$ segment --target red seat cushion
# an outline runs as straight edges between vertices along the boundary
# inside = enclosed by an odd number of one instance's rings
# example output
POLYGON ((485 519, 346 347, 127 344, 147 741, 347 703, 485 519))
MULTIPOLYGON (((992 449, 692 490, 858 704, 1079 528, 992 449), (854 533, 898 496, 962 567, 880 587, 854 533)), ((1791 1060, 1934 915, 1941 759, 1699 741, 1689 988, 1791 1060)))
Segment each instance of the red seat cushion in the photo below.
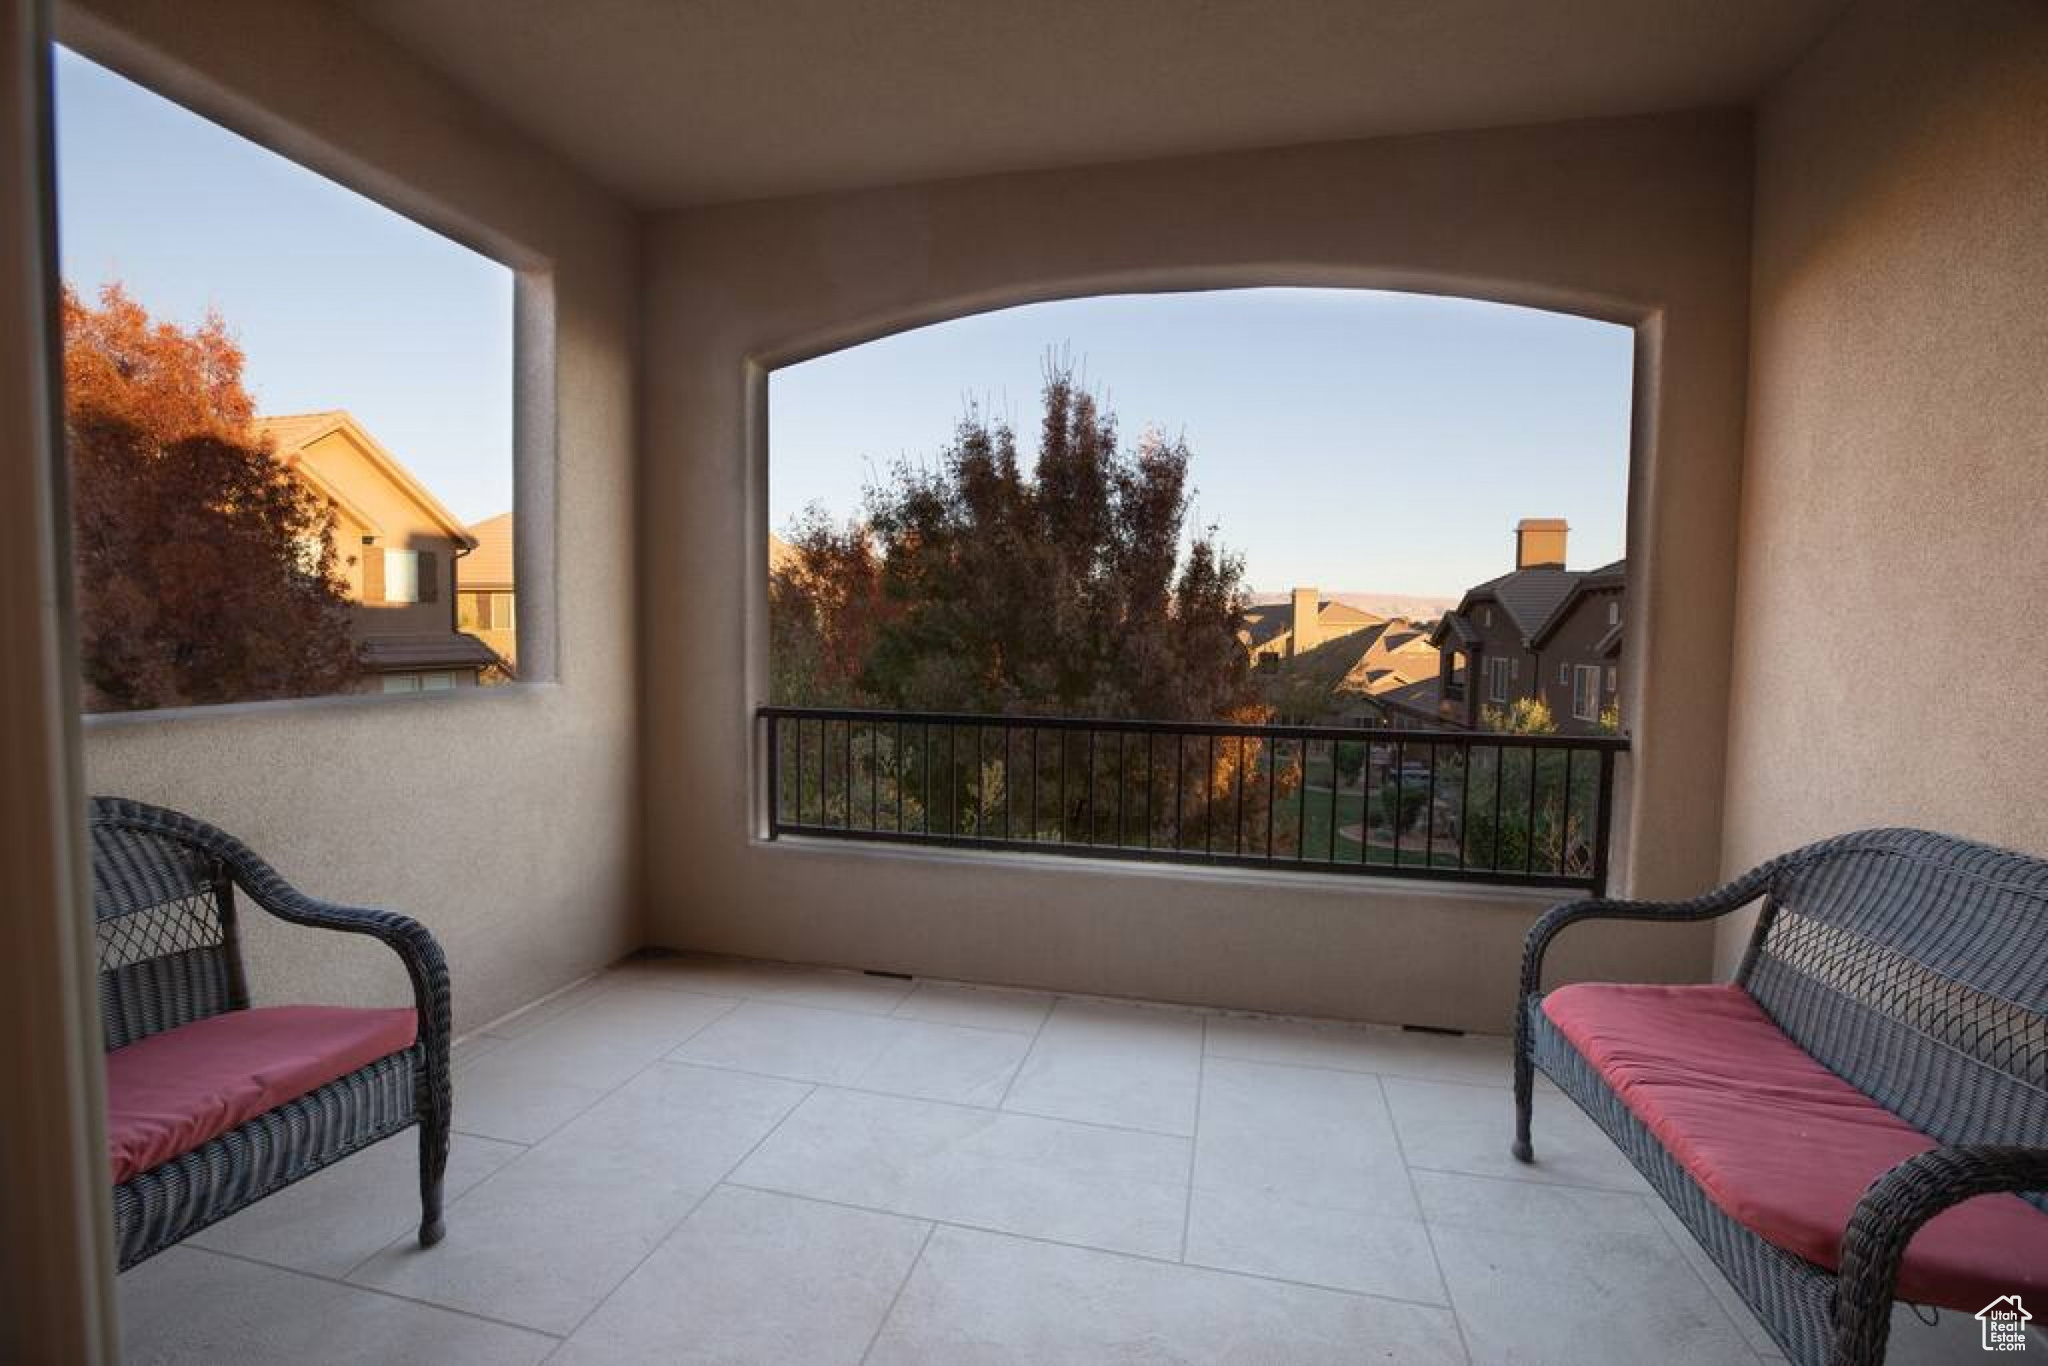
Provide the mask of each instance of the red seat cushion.
MULTIPOLYGON (((1544 998, 1542 1010, 1725 1214, 1776 1246, 1829 1269, 1838 1269, 1840 1239, 1865 1188, 1897 1163, 1938 1145, 1827 1069, 1786 1036, 1741 987, 1580 984, 1558 989, 1544 998)), ((1930 1220, 1909 1245, 1897 1292, 1901 1298, 1973 1313, 1999 1294, 2048 1295, 2048 1215, 2010 1194, 1970 1198, 1930 1220)))
POLYGON ((108 1137, 113 1183, 118 1184, 195 1149, 263 1113, 386 1056, 413 1046, 418 1017, 414 1009, 364 1009, 324 1006, 282 1006, 233 1011, 148 1036, 106 1055, 108 1137))

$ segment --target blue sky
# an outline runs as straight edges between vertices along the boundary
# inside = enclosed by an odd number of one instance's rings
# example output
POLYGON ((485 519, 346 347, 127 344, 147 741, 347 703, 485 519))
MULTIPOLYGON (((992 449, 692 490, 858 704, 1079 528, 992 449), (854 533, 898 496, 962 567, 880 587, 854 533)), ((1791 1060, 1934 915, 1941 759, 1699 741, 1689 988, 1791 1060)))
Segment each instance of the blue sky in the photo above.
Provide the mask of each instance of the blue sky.
POLYGON ((245 379, 262 413, 347 408, 463 521, 474 522, 511 508, 512 274, 508 269, 60 48, 56 66, 60 248, 64 277, 89 295, 116 278, 155 316, 188 325, 217 308, 247 353, 245 379))
MULTIPOLYGON (((1599 564, 1621 555, 1633 339, 1625 327, 1475 301, 1366 291, 1270 289, 1096 298, 1019 307, 913 331, 778 371, 771 381, 771 524, 780 529, 814 500, 842 517, 859 510, 864 483, 898 457, 936 457, 970 398, 1027 432, 1036 425, 1039 380, 1049 348, 1065 348, 1118 415, 1128 441, 1153 424, 1190 442, 1198 524, 1215 523, 1260 592, 1302 583, 1355 591, 1450 596, 1509 567, 1512 524, 1523 515, 1569 518, 1574 565, 1599 564)), ((117 278, 157 316, 188 324, 217 308, 247 351, 247 384, 266 413, 347 407, 467 522, 511 507, 512 274, 508 269, 61 49, 57 64, 60 237, 65 277, 87 292, 117 278)))
POLYGON ((1223 542, 1246 556, 1248 583, 1260 592, 1301 584, 1378 593, 1450 596, 1512 567, 1512 525, 1523 516, 1563 516, 1571 522, 1571 564, 1590 568, 1622 555, 1633 345, 1630 329, 1563 315, 1461 299, 1353 290, 1262 289, 1093 298, 1019 307, 919 329, 777 371, 770 382, 771 524, 779 530, 813 500, 842 517, 858 509, 864 483, 900 456, 929 460, 940 453, 970 398, 1014 423, 1029 450, 1038 417, 1038 382, 1049 348, 1065 348, 1117 414, 1127 443, 1149 425, 1185 437, 1191 448, 1196 520, 1217 524, 1223 542))

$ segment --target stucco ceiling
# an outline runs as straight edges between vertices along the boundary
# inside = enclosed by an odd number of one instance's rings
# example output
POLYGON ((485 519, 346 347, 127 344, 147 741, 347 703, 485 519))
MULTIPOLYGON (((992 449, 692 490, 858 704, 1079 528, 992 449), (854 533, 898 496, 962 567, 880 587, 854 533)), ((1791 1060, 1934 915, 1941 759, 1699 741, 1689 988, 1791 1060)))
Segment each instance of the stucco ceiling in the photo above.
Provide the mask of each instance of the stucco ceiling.
POLYGON ((683 205, 1150 156, 1746 103, 1818 37, 1844 0, 572 0, 343 0, 374 25, 596 179, 642 205, 683 205))

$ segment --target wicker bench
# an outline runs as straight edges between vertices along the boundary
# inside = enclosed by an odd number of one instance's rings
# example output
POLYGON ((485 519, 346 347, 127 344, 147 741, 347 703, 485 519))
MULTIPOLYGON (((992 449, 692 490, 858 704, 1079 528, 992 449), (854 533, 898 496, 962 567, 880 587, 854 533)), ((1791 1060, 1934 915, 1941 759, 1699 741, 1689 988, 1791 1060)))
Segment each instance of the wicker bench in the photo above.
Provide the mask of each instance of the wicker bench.
POLYGON ((100 996, 108 1062, 108 1118, 119 1267, 125 1270, 218 1220, 378 1140, 420 1125, 421 1244, 431 1246, 443 1237, 442 1182, 449 1149, 449 976, 441 950, 426 929, 399 914, 320 903, 297 892, 237 840, 186 815, 124 799, 95 798, 89 815, 100 996), (237 934, 237 891, 264 911, 294 924, 373 937, 397 952, 411 978, 415 1007, 391 1012, 314 1006, 251 1009, 237 934))
MULTIPOLYGON (((1896 828, 1845 835, 1782 856, 1695 900, 1679 903, 1590 900, 1558 906, 1528 934, 1516 1031, 1516 1157, 1529 1162, 1533 1070, 1539 1067, 1614 1140, 1696 1237, 1793 1362, 1864 1366, 1884 1360, 1893 1298, 1939 1233, 1949 1244, 2018 1291, 2048 1278, 2048 1041, 2048 862, 1936 834, 1896 828), (1761 912, 1732 986, 1643 988, 1583 986, 1542 994, 1542 961, 1557 933, 1580 921, 1614 919, 1686 922, 1720 916, 1761 899, 1761 912), (1847 1207, 1816 1260, 1757 1230, 1757 1205, 1743 1185, 1740 1145, 1753 1132, 1780 1170, 1782 1201, 1813 1206, 1818 1187, 1848 1188, 1847 1207), (1797 1112, 1810 1095, 1850 1110, 1846 1118, 1896 1145, 1908 1127, 1905 1161, 1860 1173, 1835 1145, 1801 1140, 1803 1119, 1773 1119, 1772 1109, 1797 1112), (1810 1089, 1765 1086, 1723 1049, 1718 1081, 1710 1054, 1716 1030, 1770 1058, 1777 1079, 1811 1066, 1810 1089), (1763 1107, 1729 1124, 1722 1094, 1763 1107), (1999 1231, 1991 1246, 1967 1236, 1988 1221, 1999 1231), (1945 1210, 1951 1218, 1916 1245, 1914 1236, 1945 1210), (1715 1143, 1738 1171, 1712 1166, 1715 1143), (1677 1066, 1657 1052, 1656 1038, 1673 1045, 1677 1066), (1695 1020, 1702 1043, 1691 1044, 1682 1027, 1695 1020)), ((1951 1268, 1943 1286, 1953 1300, 1961 1294, 1951 1268)))

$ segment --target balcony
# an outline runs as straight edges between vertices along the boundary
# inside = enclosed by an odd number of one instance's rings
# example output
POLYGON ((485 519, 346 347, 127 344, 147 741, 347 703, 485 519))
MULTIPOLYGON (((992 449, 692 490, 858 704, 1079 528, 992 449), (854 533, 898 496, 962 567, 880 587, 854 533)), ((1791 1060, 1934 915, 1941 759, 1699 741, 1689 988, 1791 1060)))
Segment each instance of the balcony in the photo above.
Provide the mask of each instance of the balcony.
MULTIPOLYGON (((5 0, 0 245, 21 266, 0 287, 1 752, 0 1081, 11 1107, 0 1132, 0 1358, 34 1361, 1173 1361, 1776 1362, 1775 1347, 1659 1201, 1559 1093, 1538 1089, 1539 1162, 1512 1162, 1506 1047, 1523 937, 1548 905, 1583 892, 1685 898, 1788 849, 1851 828, 1905 823, 2048 853, 2042 640, 2010 629, 2048 590, 2039 483, 2048 220, 2037 186, 2048 33, 2038 8, 1992 0, 1795 0, 1770 6, 1482 6, 1365 33, 1374 5, 1207 6, 1162 46, 1147 7, 1095 7, 1102 43, 1003 45, 1001 24, 910 22, 884 3, 843 43, 812 6, 734 6, 728 41, 704 42, 695 6, 623 4, 646 23, 605 26, 590 7, 528 5, 494 26, 440 2, 5 0), (1418 291, 1573 312, 1636 329, 1628 498, 1628 743, 1223 726, 767 712, 765 373, 858 340, 1009 304, 1109 293, 1304 284, 1418 291), (48 287, 56 278, 46 66, 51 36, 514 268, 520 682, 499 688, 78 719, 48 287), (80 814, 93 791, 189 810, 245 839, 309 892, 418 916, 449 951, 458 1047, 447 1241, 419 1252, 412 1134, 370 1147, 117 1277, 109 1240, 101 1035, 80 814), (1975 658, 1991 633, 2019 657, 1893 686, 1905 661, 1975 658), (972 730, 981 764, 957 786, 926 766, 972 730), (991 99, 1034 91, 1033 118, 990 117, 965 71, 991 99)), ((1707 982, 1735 971, 1750 923, 1586 926, 1559 951, 1553 981, 1707 982)), ((389 962, 252 922, 245 944, 256 1001, 403 1002, 389 962)), ((1898 1310, 1889 1361, 1973 1359, 1976 1324, 1898 1310)), ((1461 511, 1455 491, 1341 504, 1360 527, 1461 511)))
MULTIPOLYGON (((1536 1104, 1547 1147, 1539 1168, 1514 1163, 1501 1137, 1509 1105, 1507 1041, 897 978, 705 956, 638 957, 473 1035, 459 1046, 448 1241, 426 1253, 413 1243, 412 1135, 398 1137, 251 1208, 121 1278, 128 1349, 139 1360, 318 1358, 331 1342, 376 1361, 1092 1362, 1127 1359, 1309 1362, 1511 1360, 1754 1362, 1774 1348, 1696 1246, 1609 1142, 1547 1083, 1536 1104)), ((1899 1312, 1892 1361, 1947 1361, 1975 1325, 1950 1315, 1932 1330, 1899 1312)))

